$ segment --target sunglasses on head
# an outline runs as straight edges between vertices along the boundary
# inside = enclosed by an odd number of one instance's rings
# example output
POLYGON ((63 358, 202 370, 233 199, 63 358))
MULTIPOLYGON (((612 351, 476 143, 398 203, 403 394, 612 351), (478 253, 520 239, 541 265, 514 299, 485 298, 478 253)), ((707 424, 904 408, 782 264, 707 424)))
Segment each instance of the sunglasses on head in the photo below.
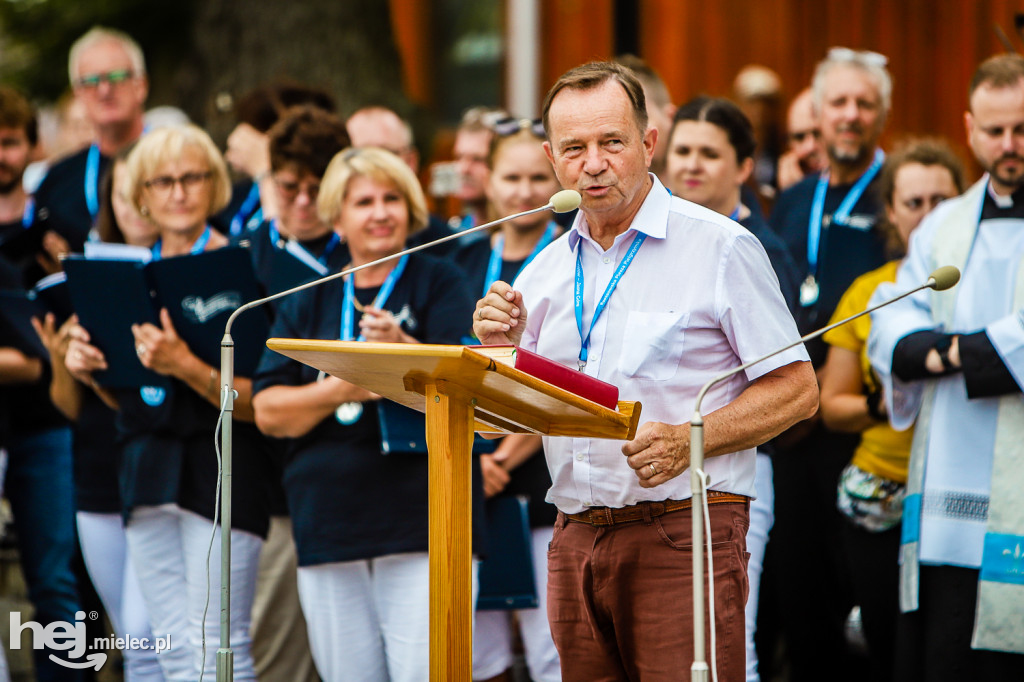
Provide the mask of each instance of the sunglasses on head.
POLYGON ((876 52, 865 50, 855 50, 844 47, 833 47, 828 51, 827 56, 828 60, 854 62, 859 61, 870 66, 881 67, 887 67, 888 59, 886 56, 876 52))
POLYGON ((83 76, 77 80, 77 86, 85 88, 95 88, 104 82, 114 85, 122 83, 133 77, 133 72, 129 69, 121 69, 105 73, 93 74, 83 76))
POLYGON ((523 130, 527 130, 537 137, 542 139, 546 138, 546 133, 541 119, 518 119, 513 117, 509 117, 499 120, 493 124, 493 129, 496 135, 503 137, 513 135, 523 130))

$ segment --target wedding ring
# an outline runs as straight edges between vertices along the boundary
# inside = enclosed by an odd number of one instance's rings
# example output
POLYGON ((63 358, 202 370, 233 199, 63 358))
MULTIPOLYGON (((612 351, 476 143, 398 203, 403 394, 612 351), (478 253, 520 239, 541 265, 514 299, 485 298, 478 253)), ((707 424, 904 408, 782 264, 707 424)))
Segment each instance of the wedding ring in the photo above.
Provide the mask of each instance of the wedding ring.
POLYGON ((146 346, 143 344, 138 344, 136 348, 137 355, 140 357, 146 353, 146 346))
POLYGON ((482 313, 483 309, 482 308, 477 310, 477 319, 482 321, 484 319, 482 313))
POLYGON ((657 475, 658 472, 653 462, 648 465, 649 466, 651 470, 652 476, 657 475))

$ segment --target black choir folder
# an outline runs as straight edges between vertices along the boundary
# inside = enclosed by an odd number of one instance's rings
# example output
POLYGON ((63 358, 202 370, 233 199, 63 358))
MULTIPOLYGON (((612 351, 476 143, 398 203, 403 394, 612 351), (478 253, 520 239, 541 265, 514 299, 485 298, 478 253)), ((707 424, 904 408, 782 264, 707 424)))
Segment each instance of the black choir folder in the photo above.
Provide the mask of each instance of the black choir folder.
MULTIPOLYGON (((106 387, 136 387, 161 383, 159 375, 143 367, 137 356, 131 326, 147 322, 159 326, 159 309, 166 306, 178 334, 198 358, 219 369, 220 345, 228 316, 242 305, 261 296, 248 251, 234 246, 197 254, 158 260, 147 263, 118 260, 97 260, 73 257, 64 261, 72 303, 82 325, 90 334, 93 342, 106 356, 109 369, 95 374, 96 381, 106 387)), ((238 376, 252 376, 269 333, 269 322, 265 310, 258 309, 241 314, 232 328, 236 357, 235 370, 238 376)))
POLYGON ((72 313, 71 306, 63 273, 59 273, 42 279, 30 290, 0 290, 0 336, 7 341, 0 341, 0 345, 6 342, 32 357, 48 358, 48 354, 30 322, 33 317, 43 320, 48 312, 54 313, 57 327, 63 324, 72 313))

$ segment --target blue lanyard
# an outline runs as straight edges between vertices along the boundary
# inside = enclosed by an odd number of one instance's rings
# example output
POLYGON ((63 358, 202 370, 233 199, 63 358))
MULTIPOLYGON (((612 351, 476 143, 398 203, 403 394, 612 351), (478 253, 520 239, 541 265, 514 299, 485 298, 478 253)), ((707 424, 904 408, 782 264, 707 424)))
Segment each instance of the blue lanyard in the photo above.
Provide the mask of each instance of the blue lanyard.
MULTIPOLYGON (((809 221, 807 260, 810 275, 816 274, 817 261, 819 250, 825 200, 830 174, 824 171, 819 177, 814 194, 809 221)), ((873 162, 848 193, 832 216, 832 223, 846 224, 853 209, 867 187, 877 174, 882 166, 885 156, 881 149, 876 149, 873 162)))
POLYGON ((87 158, 84 181, 84 187, 85 199, 91 219, 94 223, 99 211, 98 182, 99 182, 99 169, 101 157, 99 147, 97 143, 93 143, 89 150, 87 158))
POLYGON ((317 262, 326 268, 327 267, 330 256, 340 243, 342 238, 335 232, 332 233, 320 256, 316 257, 303 245, 299 241, 294 239, 290 240, 286 246, 280 246, 282 241, 276 218, 270 221, 268 232, 269 238, 271 243, 274 248, 283 248, 291 253, 304 260, 307 255, 309 260, 317 262), (295 249, 301 250, 304 255, 295 253, 295 249))
MULTIPOLYGON (((203 232, 190 249, 190 254, 195 255, 203 252, 208 244, 211 234, 211 229, 208 224, 203 232)), ((152 248, 152 261, 159 261, 162 257, 162 239, 159 239, 152 248)))
POLYGON ((594 327, 598 319, 603 312, 618 282, 624 274, 631 263, 647 235, 638 232, 627 252, 618 266, 596 306, 589 329, 585 337, 583 333, 583 304, 584 282, 582 262, 582 250, 585 246, 581 243, 577 243, 577 254, 575 274, 574 297, 575 314, 579 335, 581 339, 581 348, 578 359, 579 369, 582 371, 587 361, 590 338, 594 327))
POLYGON ((253 182, 249 192, 235 216, 232 218, 230 226, 230 236, 236 236, 241 234, 248 221, 247 220, 260 204, 260 193, 258 184, 253 182))
POLYGON ((33 225, 34 219, 35 204, 32 195, 26 198, 24 210, 23 209, 22 225, 25 229, 29 228, 33 225))
MULTIPOLYGON (((500 276, 501 267, 503 262, 503 253, 504 239, 503 235, 499 235, 496 239, 491 251, 483 289, 483 296, 486 296, 491 286, 500 276)), ((552 220, 534 248, 518 270, 516 276, 549 244, 553 241, 559 225, 552 220)))
MULTIPOLYGON (((354 337, 355 292, 354 273, 346 278, 344 286, 344 296, 342 308, 342 317, 340 333, 341 340, 351 341, 354 337)), ((376 309, 382 309, 407 265, 409 254, 405 254, 399 261, 395 268, 391 271, 379 290, 372 304, 376 309)), ((364 341, 365 337, 361 333, 356 341, 364 341)))
POLYGON ((743 204, 738 204, 728 217, 729 219, 734 221, 738 221, 740 213, 741 205, 743 204))

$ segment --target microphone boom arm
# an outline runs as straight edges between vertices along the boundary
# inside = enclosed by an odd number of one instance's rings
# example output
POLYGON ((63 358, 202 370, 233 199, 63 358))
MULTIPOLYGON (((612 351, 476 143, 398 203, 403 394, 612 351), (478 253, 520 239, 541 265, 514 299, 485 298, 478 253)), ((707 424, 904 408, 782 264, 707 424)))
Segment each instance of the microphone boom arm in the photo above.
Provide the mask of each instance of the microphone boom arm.
POLYGON ((233 403, 237 395, 234 389, 234 345, 231 330, 235 320, 241 313, 264 304, 322 284, 369 267, 400 258, 406 255, 512 220, 549 210, 559 213, 565 213, 579 207, 581 195, 573 190, 563 190, 552 195, 548 203, 543 206, 499 219, 357 266, 351 267, 338 272, 242 305, 228 317, 221 343, 221 380, 220 403, 224 415, 221 431, 221 546, 220 643, 216 658, 217 682, 233 682, 233 651, 230 645, 230 583, 231 557, 230 534, 232 523, 232 449, 233 403))
POLYGON ((692 553, 694 636, 694 655, 691 670, 691 682, 708 682, 708 667, 705 656, 704 605, 705 600, 704 583, 704 536, 703 505, 705 497, 704 487, 707 481, 701 480, 704 463, 704 445, 703 418, 700 411, 701 404, 707 392, 716 384, 748 368, 805 342, 816 338, 833 329, 927 288, 943 291, 955 285, 961 274, 953 266, 944 266, 933 271, 925 283, 897 296, 870 307, 851 316, 810 333, 779 349, 727 371, 709 380, 698 392, 690 425, 690 474, 692 497, 692 553))

